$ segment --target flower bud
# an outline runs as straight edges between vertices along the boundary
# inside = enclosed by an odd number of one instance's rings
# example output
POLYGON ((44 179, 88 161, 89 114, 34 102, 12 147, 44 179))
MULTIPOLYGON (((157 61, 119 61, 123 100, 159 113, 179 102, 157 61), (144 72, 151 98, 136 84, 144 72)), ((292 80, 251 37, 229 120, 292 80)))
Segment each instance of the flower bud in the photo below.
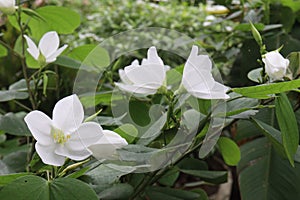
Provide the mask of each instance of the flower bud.
POLYGON ((281 80, 286 74, 289 63, 289 60, 284 58, 278 51, 271 51, 273 52, 268 52, 268 53, 264 55, 262 61, 264 62, 265 66, 265 71, 272 81, 277 80, 281 80))

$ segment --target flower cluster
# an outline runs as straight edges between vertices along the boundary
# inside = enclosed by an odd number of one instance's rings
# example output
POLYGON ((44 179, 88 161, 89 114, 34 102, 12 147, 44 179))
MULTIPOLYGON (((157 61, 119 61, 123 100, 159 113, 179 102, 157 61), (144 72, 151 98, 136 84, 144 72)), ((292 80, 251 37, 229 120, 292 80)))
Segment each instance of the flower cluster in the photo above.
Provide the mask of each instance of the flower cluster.
MULTIPOLYGON (((148 55, 147 59, 143 59, 141 66, 136 59, 131 65, 119 70, 119 73, 122 83, 116 83, 117 86, 122 90, 133 93, 142 94, 148 95, 155 94, 160 87, 165 87, 165 81, 167 68, 164 64, 162 60, 158 55, 155 47, 151 47, 148 51, 148 55)), ((226 99, 230 97, 226 93, 229 88, 215 81, 211 73, 212 69, 212 63, 207 55, 198 55, 198 46, 193 46, 190 54, 185 64, 182 81, 181 85, 192 95, 198 98, 207 99, 226 99)))

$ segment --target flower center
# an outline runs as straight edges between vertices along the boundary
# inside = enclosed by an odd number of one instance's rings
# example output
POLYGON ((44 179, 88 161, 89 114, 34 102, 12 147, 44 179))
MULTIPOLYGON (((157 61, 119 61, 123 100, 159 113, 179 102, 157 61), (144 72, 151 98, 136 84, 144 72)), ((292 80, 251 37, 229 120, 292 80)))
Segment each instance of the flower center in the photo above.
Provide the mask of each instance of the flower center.
POLYGON ((59 129, 52 127, 51 131, 51 135, 52 135, 55 142, 61 144, 63 144, 67 142, 68 140, 69 138, 70 140, 70 135, 65 135, 63 131, 59 129))

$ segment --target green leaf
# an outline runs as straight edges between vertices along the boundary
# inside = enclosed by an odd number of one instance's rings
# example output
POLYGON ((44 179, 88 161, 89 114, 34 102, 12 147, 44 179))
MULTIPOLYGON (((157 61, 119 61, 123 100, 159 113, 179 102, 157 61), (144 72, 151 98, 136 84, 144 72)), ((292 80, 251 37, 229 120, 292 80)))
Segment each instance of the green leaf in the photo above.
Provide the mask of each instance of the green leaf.
POLYGON ((73 49, 72 50, 68 55, 69 57, 79 61, 83 62, 87 56, 88 56, 90 52, 98 46, 94 44, 86 44, 88 45, 83 45, 75 48, 73 49))
POLYGON ((270 142, 265 138, 260 138, 247 143, 241 147, 241 160, 238 165, 239 183, 241 194, 241 198, 244 200, 251 200, 256 199, 263 200, 267 200, 300 199, 299 187, 300 183, 300 163, 295 163, 296 167, 294 169, 286 159, 282 158, 274 151, 270 142))
POLYGON ((273 145, 273 146, 277 152, 284 156, 286 155, 284 148, 282 144, 282 140, 280 131, 269 125, 259 120, 252 118, 252 120, 254 123, 261 131, 270 141, 273 145))
POLYGON ((25 113, 23 112, 22 112, 14 114, 15 113, 8 113, 3 116, 0 116, 0 130, 2 130, 12 135, 21 136, 31 136, 31 134, 24 121, 25 113))
POLYGON ((129 144, 133 143, 133 142, 138 135, 138 131, 135 126, 134 126, 131 124, 126 124, 122 125, 113 131, 117 133, 126 140, 129 144))
POLYGON ((78 13, 71 9, 66 7, 52 6, 44 6, 42 7, 37 9, 36 12, 42 17, 43 17, 52 30, 56 31, 60 34, 70 34, 74 33, 75 29, 80 26, 80 16, 78 13))
POLYGON ((226 164, 232 166, 236 166, 240 160, 241 159, 241 155, 240 150, 236 143, 230 139, 226 137, 220 137, 217 144, 218 144, 219 149, 224 160, 226 164))
POLYGON ((146 189, 146 195, 148 199, 153 200, 183 200, 181 199, 188 200, 193 200, 197 199, 200 195, 198 193, 187 191, 176 189, 171 188, 154 186, 151 186, 146 189))
POLYGON ((261 83, 262 81, 262 73, 261 75, 263 68, 257 68, 252 70, 248 73, 247 77, 250 79, 250 80, 254 82, 261 83))
POLYGON ((2 57, 6 56, 8 52, 6 47, 4 47, 1 43, 0 45, 0 57, 2 57))
POLYGON ((297 150, 299 143, 299 134, 298 127, 295 115, 292 107, 286 94, 282 93, 280 93, 278 98, 275 99, 276 113, 277 120, 282 134, 282 139, 284 148, 288 158, 292 166, 294 166, 294 156, 297 150))
POLYGON ((114 185, 111 187, 103 191, 99 194, 99 198, 101 199, 110 200, 124 200, 129 199, 130 195, 134 192, 134 188, 131 185, 127 184, 123 183, 125 184, 118 184, 114 185))
POLYGON ((4 187, 0 192, 1 199, 4 200, 29 199, 32 200, 57 200, 55 199, 67 200, 72 199, 77 200, 86 199, 93 200, 97 200, 98 198, 95 192, 85 183, 76 179, 70 178, 62 178, 56 179, 52 181, 48 181, 38 176, 29 175, 18 178, 4 187))
POLYGON ((0 175, 0 186, 4 186, 10 183, 16 179, 20 177, 29 175, 32 173, 28 173, 24 172, 25 173, 15 173, 4 175, 0 175))
POLYGON ((158 182, 163 185, 172 187, 175 183, 178 178, 180 173, 177 167, 174 167, 172 168, 159 179, 158 182))
POLYGON ((6 166, 9 171, 14 173, 23 172, 26 170, 27 162, 27 151, 21 150, 20 151, 16 151, 9 154, 3 157, 3 164, 4 162, 6 166))
POLYGON ((289 58, 290 63, 288 67, 292 74, 292 76, 293 78, 298 76, 300 73, 300 52, 294 52, 290 53, 287 57, 288 60, 289 58))
MULTIPOLYGON (((241 24, 240 24, 234 27, 236 28, 233 29, 237 30, 244 31, 246 32, 251 31, 251 24, 247 23, 243 23, 241 24)), ((258 24, 253 24, 255 28, 259 31, 262 31, 264 29, 265 25, 261 23, 256 23, 258 24)))
POLYGON ((121 95, 114 94, 110 91, 108 92, 104 91, 106 92, 101 92, 90 94, 82 94, 84 95, 80 96, 80 100, 85 107, 93 107, 100 104, 103 105, 109 105, 113 104, 110 102, 115 101, 123 98, 122 97, 121 95))
POLYGON ((181 172, 187 174, 194 176, 199 177, 208 182, 215 183, 215 184, 219 184, 223 183, 227 181, 227 171, 216 171, 198 170, 190 170, 180 169, 181 172))
POLYGON ((233 91, 247 97, 255 98, 260 99, 266 99, 272 97, 271 95, 288 91, 299 88, 300 86, 300 79, 296 79, 298 80, 294 80, 285 82, 276 83, 264 84, 256 86, 245 87, 239 88, 233 88, 232 91, 233 91))

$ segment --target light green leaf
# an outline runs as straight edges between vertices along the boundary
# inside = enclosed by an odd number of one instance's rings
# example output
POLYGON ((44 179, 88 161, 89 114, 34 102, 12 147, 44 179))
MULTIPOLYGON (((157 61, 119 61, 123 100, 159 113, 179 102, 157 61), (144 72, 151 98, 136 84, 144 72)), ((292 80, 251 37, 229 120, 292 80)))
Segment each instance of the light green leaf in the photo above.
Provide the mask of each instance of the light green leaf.
POLYGON ((6 56, 8 52, 6 47, 4 47, 1 43, 0 45, 0 57, 2 57, 6 56))
POLYGON ((238 88, 234 88, 231 90, 242 95, 248 97, 259 99, 265 99, 270 98, 272 94, 275 94, 284 92, 299 88, 300 86, 300 79, 296 79, 298 80, 287 81, 287 82, 274 83, 266 84, 255 86, 246 87, 238 88))
POLYGON ((89 54, 93 50, 98 46, 94 44, 86 44, 88 45, 83 45, 75 48, 73 49, 72 50, 68 55, 69 57, 79 61, 83 62, 85 59, 89 54))
POLYGON ((224 160, 226 164, 232 166, 236 166, 240 160, 241 159, 241 155, 240 150, 236 143, 230 139, 226 137, 220 137, 217 144, 218 144, 219 149, 224 160))
POLYGON ((282 93, 280 93, 278 98, 275 99, 276 113, 277 120, 281 131, 282 136, 283 146, 284 148, 288 158, 292 166, 294 166, 294 156, 297 150, 299 143, 299 134, 298 127, 295 115, 291 105, 288 98, 286 94, 282 93))
POLYGON ((75 30, 80 24, 80 15, 73 10, 69 8, 65 7, 53 6, 44 6, 42 7, 37 9, 36 11, 40 16, 44 18, 47 23, 51 28, 51 29, 56 31, 60 34, 72 34, 75 30))
POLYGON ((24 121, 24 118, 26 113, 20 112, 20 113, 13 114, 15 113, 7 113, 6 115, 2 116, 0 116, 0 130, 4 131, 12 135, 21 136, 31 136, 31 134, 24 121))
POLYGON ((133 142, 138 135, 138 131, 135 126, 134 126, 131 124, 126 124, 122 125, 113 131, 117 133, 126 140, 129 144, 133 142))
POLYGON ((248 74, 247 76, 250 80, 255 82, 260 83, 262 82, 262 76, 261 71, 262 73, 263 68, 258 68, 251 70, 248 74))

